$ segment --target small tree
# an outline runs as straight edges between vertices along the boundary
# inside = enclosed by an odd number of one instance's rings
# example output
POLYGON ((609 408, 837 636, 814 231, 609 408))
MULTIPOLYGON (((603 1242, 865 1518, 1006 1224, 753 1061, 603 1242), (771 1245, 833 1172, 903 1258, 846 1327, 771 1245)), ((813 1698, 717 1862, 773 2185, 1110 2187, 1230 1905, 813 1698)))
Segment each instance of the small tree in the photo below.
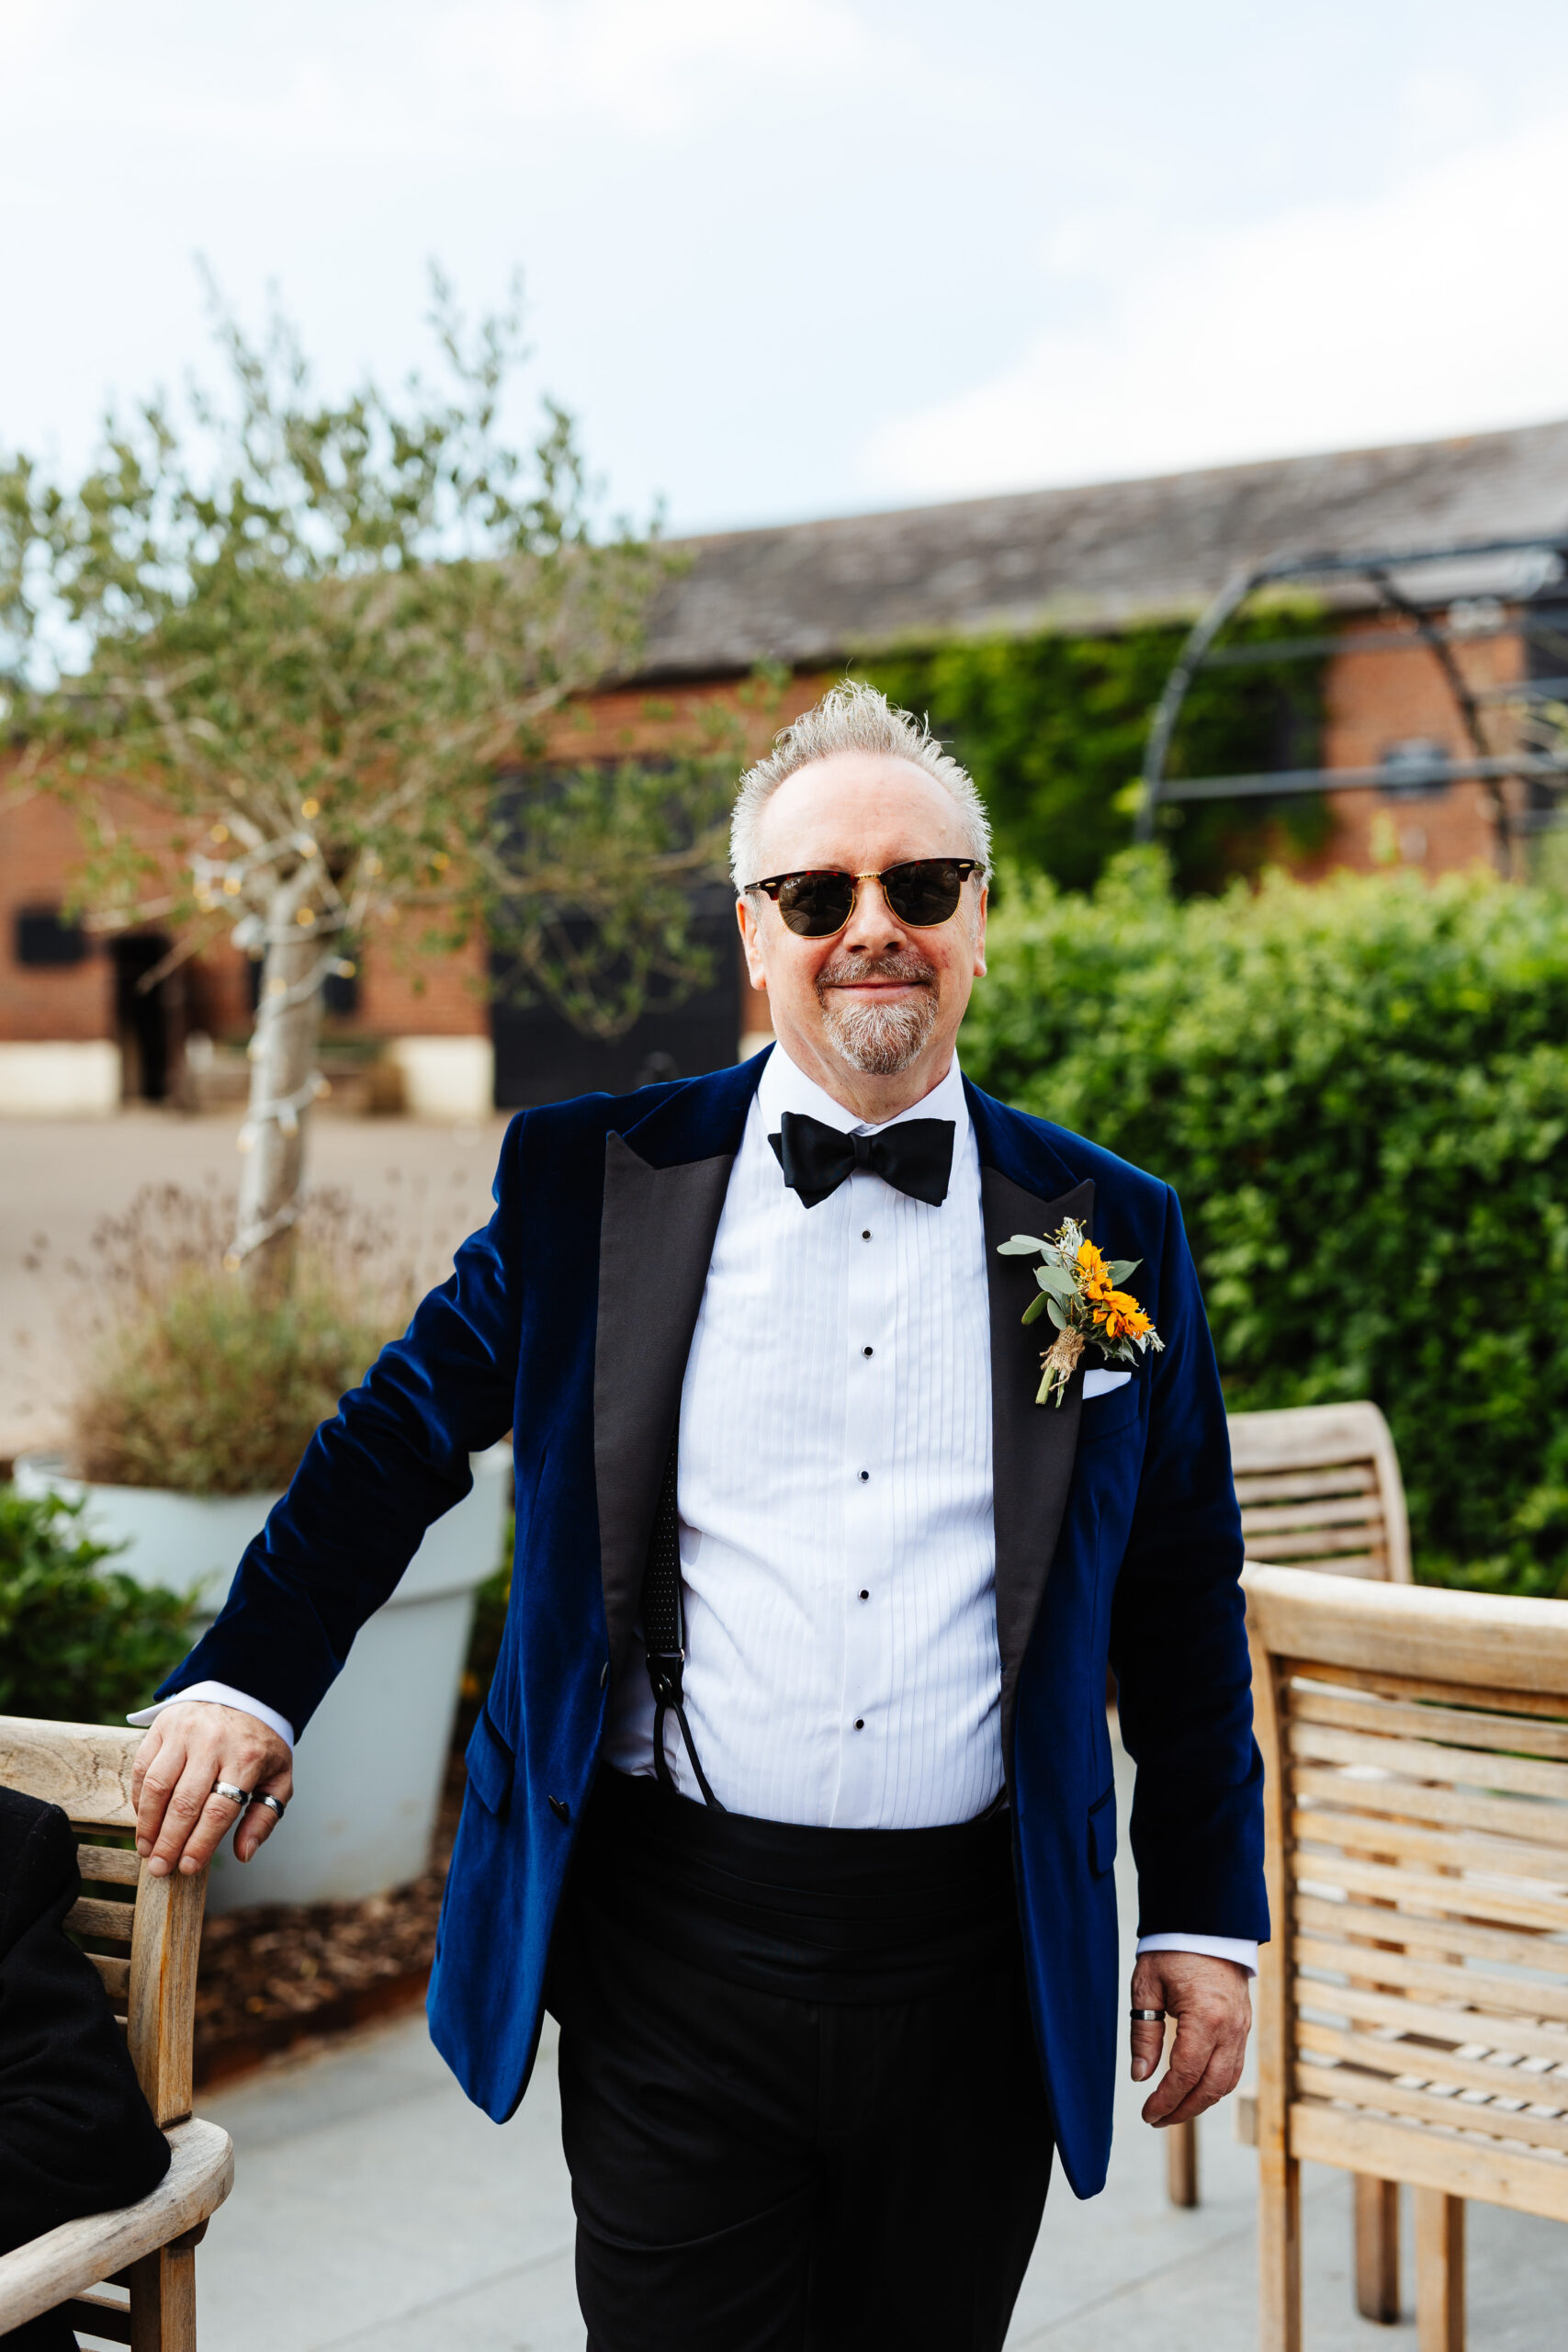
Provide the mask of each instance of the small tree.
POLYGON ((522 990, 554 1001, 579 1026, 604 1035, 629 1025, 657 977, 679 993, 705 969, 690 924, 693 883, 722 870, 723 788, 710 745, 651 773, 643 765, 552 772, 535 788, 497 786, 546 750, 546 722, 572 694, 631 663, 649 595, 670 560, 627 527, 596 539, 571 421, 547 401, 535 447, 519 453, 502 435, 500 401, 521 356, 517 302, 468 334, 438 273, 433 273, 432 323, 447 379, 440 390, 415 375, 395 398, 369 383, 340 404, 317 396, 294 332, 277 317, 259 347, 214 303, 229 378, 224 400, 193 390, 182 416, 154 399, 122 424, 111 417, 93 469, 63 487, 22 456, 0 469, 0 608, 18 789, 52 789, 78 809, 89 850, 78 894, 104 927, 155 918, 178 933, 172 963, 227 931, 262 963, 237 1227, 225 1261, 273 1289, 288 1280, 309 1112, 322 1084, 313 1067, 322 987, 370 934, 394 927, 404 951, 455 950, 481 928, 509 946, 522 990))

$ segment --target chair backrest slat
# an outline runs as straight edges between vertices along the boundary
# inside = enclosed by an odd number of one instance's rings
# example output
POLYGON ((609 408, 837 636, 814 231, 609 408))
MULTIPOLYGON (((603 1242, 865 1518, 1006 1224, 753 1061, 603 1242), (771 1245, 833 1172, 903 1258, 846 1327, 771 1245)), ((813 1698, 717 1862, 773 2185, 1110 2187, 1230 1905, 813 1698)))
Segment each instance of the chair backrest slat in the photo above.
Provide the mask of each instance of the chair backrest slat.
POLYGON ((1568 2217, 1568 1611, 1557 1604, 1332 1581, 1289 1567, 1249 1566, 1245 1578, 1269 1815, 1269 1873, 1275 1926, 1259 1987, 1259 2144, 1527 2211, 1568 2217))
POLYGON ((66 1917, 65 1926, 79 1935, 119 1941, 129 1944, 132 1941, 135 1909, 135 1901, 118 1902, 85 1896, 78 1899, 66 1917))
POLYGON ((136 1886, 140 1881, 141 1862, 135 1852, 124 1848, 110 1848, 81 1838, 78 1843, 78 1859, 84 1881, 136 1886))
POLYGON ((130 1768, 141 1736, 133 1731, 51 1722, 41 1719, 0 1717, 0 1782, 61 1806, 73 1823, 98 1829, 130 1829, 136 1817, 130 1801, 130 1768))
POLYGON ((130 1972, 130 1960, 90 1952, 88 1954, 109 1996, 122 2013, 125 2009, 129 1993, 130 1972))
POLYGON ((1339 1576, 1404 1582, 1411 1575, 1407 1515, 1395 1450, 1383 1416, 1374 1404, 1359 1402, 1239 1414, 1229 1419, 1234 1478, 1248 1558, 1291 1564, 1339 1576))

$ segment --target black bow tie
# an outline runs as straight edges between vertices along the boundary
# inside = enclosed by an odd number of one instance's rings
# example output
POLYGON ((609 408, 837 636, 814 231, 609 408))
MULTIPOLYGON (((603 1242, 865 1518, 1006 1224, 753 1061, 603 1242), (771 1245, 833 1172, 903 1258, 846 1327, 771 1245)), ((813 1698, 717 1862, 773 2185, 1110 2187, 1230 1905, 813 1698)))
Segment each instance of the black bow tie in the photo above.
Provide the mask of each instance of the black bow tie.
POLYGON ((781 1119, 781 1133, 768 1137, 789 1187, 794 1188, 807 1209, 826 1199, 857 1169, 871 1170, 905 1193, 933 1205, 942 1203, 949 1186, 954 1132, 953 1121, 926 1118, 903 1122, 872 1136, 845 1134, 811 1116, 785 1112, 781 1119))

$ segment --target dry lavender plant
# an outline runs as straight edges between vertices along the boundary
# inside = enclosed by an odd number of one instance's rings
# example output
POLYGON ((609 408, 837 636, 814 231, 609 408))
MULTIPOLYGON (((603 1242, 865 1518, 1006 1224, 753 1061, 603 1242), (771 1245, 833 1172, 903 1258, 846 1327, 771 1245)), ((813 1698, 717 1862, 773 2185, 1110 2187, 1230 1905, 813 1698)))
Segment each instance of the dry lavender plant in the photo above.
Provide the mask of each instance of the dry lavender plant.
POLYGON ((222 1270, 222 1249, 232 1204, 222 1193, 166 1184, 143 1189, 123 1216, 103 1220, 95 1234, 77 1336, 84 1361, 73 1412, 72 1468, 93 1481, 211 1495, 265 1492, 286 1487, 317 1425, 332 1416, 386 1340, 404 1327, 422 1284, 391 1220, 359 1207, 345 1193, 307 1194, 297 1227, 296 1283, 290 1294, 271 1299, 232 1281, 222 1270))

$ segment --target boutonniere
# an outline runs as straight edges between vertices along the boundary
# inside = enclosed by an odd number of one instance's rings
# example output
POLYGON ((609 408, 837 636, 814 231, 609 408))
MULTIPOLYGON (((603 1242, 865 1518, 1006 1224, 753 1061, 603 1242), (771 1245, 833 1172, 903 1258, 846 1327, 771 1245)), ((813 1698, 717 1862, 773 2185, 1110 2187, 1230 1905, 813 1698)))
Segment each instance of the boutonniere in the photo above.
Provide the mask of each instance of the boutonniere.
POLYGON ((1028 1305, 1021 1320, 1027 1326, 1044 1312, 1056 1327, 1057 1337, 1042 1357, 1043 1375, 1035 1402, 1058 1406, 1086 1346, 1097 1348, 1105 1361, 1135 1364, 1140 1354, 1165 1347, 1150 1317, 1138 1302, 1120 1287, 1143 1261, 1107 1261, 1076 1219, 1066 1218, 1055 1234, 1040 1238, 1018 1234, 998 1246, 998 1255, 1039 1255, 1035 1276, 1040 1294, 1028 1305))

